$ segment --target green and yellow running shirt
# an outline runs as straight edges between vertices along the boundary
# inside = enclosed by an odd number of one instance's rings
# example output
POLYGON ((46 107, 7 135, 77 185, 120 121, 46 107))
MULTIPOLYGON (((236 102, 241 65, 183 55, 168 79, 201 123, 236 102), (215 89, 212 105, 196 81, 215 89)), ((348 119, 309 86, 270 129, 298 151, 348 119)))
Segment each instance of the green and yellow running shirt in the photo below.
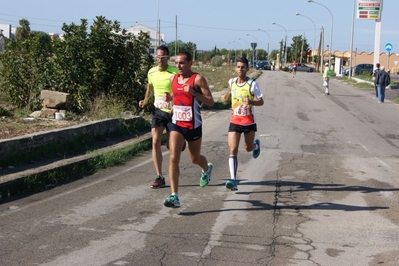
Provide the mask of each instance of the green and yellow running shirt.
POLYGON ((163 97, 165 92, 172 94, 170 78, 174 75, 178 73, 177 68, 169 65, 165 71, 159 71, 157 66, 150 69, 147 76, 148 80, 148 83, 152 85, 154 89, 154 106, 166 112, 171 112, 172 102, 164 102, 163 97))

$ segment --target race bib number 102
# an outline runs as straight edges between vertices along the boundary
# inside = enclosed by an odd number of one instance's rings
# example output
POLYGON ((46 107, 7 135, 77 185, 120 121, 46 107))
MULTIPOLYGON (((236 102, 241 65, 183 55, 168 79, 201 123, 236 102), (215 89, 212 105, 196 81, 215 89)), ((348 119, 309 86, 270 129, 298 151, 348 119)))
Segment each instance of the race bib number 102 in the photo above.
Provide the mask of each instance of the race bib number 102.
POLYGON ((167 102, 162 99, 164 98, 157 98, 155 101, 155 107, 159 108, 160 109, 171 109, 171 102, 167 102))

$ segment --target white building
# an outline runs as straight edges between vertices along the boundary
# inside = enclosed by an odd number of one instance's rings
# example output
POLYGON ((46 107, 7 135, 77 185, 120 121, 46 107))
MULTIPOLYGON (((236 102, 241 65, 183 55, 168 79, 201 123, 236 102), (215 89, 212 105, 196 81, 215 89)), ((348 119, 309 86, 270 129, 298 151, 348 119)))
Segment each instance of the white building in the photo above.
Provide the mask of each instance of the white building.
POLYGON ((12 25, 10 24, 0 24, 0 30, 2 30, 2 34, 3 34, 5 38, 10 39, 14 38, 15 36, 15 32, 16 28, 12 28, 12 25))
POLYGON ((149 40, 151 44, 149 51, 150 54, 155 55, 156 48, 160 45, 164 45, 166 44, 164 40, 164 34, 162 33, 158 33, 156 29, 153 29, 140 24, 139 24, 134 25, 124 29, 129 33, 131 33, 136 36, 141 32, 141 31, 148 34, 149 36, 149 40))
POLYGON ((0 30, 0 52, 4 52, 5 46, 5 38, 3 34, 3 30, 1 28, 0 30))
POLYGON ((16 28, 11 28, 13 27, 9 24, 0 24, 0 52, 4 52, 5 46, 5 40, 8 39, 15 38, 15 32, 16 28))

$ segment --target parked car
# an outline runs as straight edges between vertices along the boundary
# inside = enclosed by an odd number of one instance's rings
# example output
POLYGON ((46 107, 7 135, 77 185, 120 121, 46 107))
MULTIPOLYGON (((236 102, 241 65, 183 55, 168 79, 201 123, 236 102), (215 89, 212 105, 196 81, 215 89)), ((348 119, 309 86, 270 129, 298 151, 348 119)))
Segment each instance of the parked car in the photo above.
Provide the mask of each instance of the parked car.
MULTIPOLYGON (((297 71, 311 72, 315 72, 316 71, 315 68, 307 66, 308 65, 303 64, 299 63, 301 64, 297 64, 297 71)), ((289 64, 289 71, 291 72, 293 67, 292 63, 290 66, 289 64)))
MULTIPOLYGON (((373 71, 373 64, 358 64, 352 67, 352 75, 356 75, 367 74, 372 75, 373 71)), ((342 73, 345 75, 349 75, 349 68, 342 73)))
POLYGON ((261 61, 256 61, 255 66, 256 70, 262 69, 265 70, 271 70, 271 65, 269 61, 265 60, 259 60, 261 61))

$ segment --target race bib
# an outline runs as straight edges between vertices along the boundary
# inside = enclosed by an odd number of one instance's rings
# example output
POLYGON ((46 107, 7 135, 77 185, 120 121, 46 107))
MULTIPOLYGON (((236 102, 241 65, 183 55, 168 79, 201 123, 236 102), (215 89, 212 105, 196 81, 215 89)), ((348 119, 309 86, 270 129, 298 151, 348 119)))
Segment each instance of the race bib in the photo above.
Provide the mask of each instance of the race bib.
POLYGON ((233 109, 233 114, 236 116, 246 116, 250 115, 250 113, 249 106, 245 104, 243 104, 233 109))
POLYGON ((174 118, 178 121, 192 121, 192 111, 191 107, 187 106, 176 106, 176 104, 173 108, 173 114, 174 118))
POLYGON ((154 102, 155 107, 159 108, 160 109, 169 109, 170 111, 171 107, 171 102, 167 102, 162 99, 164 98, 159 98, 155 99, 155 104, 154 102))

